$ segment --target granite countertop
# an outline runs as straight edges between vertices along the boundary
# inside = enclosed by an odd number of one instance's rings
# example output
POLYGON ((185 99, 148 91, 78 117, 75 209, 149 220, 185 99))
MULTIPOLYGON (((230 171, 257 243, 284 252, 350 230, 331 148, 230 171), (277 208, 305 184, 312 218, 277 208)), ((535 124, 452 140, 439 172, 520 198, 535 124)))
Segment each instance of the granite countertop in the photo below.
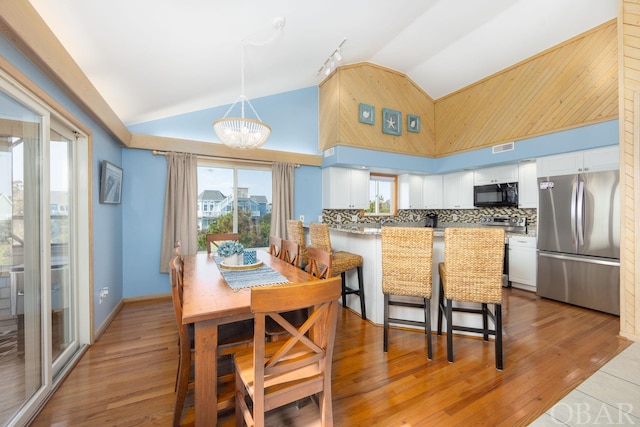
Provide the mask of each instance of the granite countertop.
MULTIPOLYGON (((381 228, 379 223, 350 223, 350 224, 330 225, 329 227, 334 230, 353 234, 368 235, 381 235, 381 228)), ((434 236, 439 237, 443 237, 445 228, 452 227, 464 228, 483 227, 479 224, 475 223, 441 223, 434 230, 434 236)), ((507 237, 518 236, 536 237, 536 229, 527 227, 527 233, 506 232, 507 237)), ((397 222, 385 224, 385 226, 404 227, 424 227, 424 223, 400 223, 397 222)))

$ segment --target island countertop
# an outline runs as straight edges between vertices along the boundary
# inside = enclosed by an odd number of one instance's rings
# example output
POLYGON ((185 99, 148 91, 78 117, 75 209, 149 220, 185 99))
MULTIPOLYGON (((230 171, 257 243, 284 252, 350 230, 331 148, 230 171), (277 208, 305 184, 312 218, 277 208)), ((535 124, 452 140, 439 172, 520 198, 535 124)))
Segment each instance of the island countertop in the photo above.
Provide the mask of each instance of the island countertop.
MULTIPOLYGON (((381 226, 377 223, 350 223, 351 224, 328 225, 331 230, 354 234, 367 235, 381 235, 381 226)), ((444 229, 452 227, 462 228, 475 227, 483 227, 482 225, 475 223, 443 223, 434 229, 434 237, 444 237, 444 229)), ((536 231, 534 227, 528 227, 525 233, 509 232, 505 233, 507 237, 518 236, 523 236, 536 237, 536 231)), ((400 226, 409 227, 424 227, 424 223, 392 223, 383 225, 396 227, 400 226)))

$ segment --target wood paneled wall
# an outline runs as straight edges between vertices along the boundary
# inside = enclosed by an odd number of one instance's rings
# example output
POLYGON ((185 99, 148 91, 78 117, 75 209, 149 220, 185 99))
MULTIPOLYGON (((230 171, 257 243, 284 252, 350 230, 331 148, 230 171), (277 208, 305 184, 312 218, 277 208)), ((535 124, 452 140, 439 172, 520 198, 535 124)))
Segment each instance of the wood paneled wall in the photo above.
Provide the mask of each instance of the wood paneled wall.
POLYGON ((435 155, 434 101, 404 74, 371 63, 361 63, 341 67, 319 84, 320 124, 319 150, 323 150, 338 145, 430 157, 435 155), (398 136, 382 133, 382 111, 384 107, 402 112, 402 134, 398 136), (359 103, 364 103, 375 107, 375 123, 371 125, 359 122, 359 103), (419 115, 421 119, 420 133, 407 132, 406 119, 408 114, 419 115))
POLYGON ((403 74, 373 64, 363 63, 340 67, 320 84, 320 150, 340 145, 430 157, 439 157, 486 147, 618 118, 618 82, 617 31, 616 20, 615 19, 452 94, 434 101, 403 74), (381 128, 381 115, 383 106, 403 112, 403 132, 400 137, 383 134, 381 128), (376 121, 373 126, 359 123, 358 116, 360 102, 375 106, 376 121), (406 113, 421 115, 422 128, 420 135, 406 132, 406 113))
POLYGON ((640 227, 640 185, 638 179, 640 172, 640 2, 636 0, 625 0, 618 3, 619 32, 618 36, 620 75, 620 154, 621 205, 621 306, 620 327, 622 335, 640 342, 640 275, 637 270, 640 263, 640 244, 637 234, 640 227))
POLYGON ((452 94, 435 101, 436 139, 436 157, 480 148, 566 129, 618 118, 618 84, 616 19, 609 22, 452 94))

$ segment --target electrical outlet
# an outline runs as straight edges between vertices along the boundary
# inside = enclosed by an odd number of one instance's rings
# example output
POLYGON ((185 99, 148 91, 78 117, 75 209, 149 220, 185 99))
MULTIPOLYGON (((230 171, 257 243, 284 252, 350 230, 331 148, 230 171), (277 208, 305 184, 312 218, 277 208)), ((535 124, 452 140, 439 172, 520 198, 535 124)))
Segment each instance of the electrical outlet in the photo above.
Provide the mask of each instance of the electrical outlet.
POLYGON ((323 219, 323 217, 324 216, 320 215, 318 217, 318 222, 321 223, 322 223, 323 219))
POLYGON ((99 292, 99 304, 102 304, 104 300, 108 297, 109 292, 109 288, 107 287, 103 287, 99 292))
POLYGON ((299 218, 300 221, 303 222, 304 222, 304 215, 300 215, 299 218))

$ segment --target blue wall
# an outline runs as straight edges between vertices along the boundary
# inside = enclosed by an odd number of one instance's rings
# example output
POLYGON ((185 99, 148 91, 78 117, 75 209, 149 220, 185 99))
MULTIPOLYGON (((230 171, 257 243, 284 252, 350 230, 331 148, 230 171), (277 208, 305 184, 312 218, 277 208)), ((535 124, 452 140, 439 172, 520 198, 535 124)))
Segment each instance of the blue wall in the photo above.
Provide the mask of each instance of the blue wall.
MULTIPOLYGON (((0 54, 77 118, 92 132, 92 189, 93 193, 92 210, 93 236, 93 263, 94 327, 99 328, 123 297, 123 288, 122 251, 123 247, 122 230, 123 219, 122 214, 124 205, 128 199, 128 194, 123 193, 123 205, 104 205, 99 203, 100 168, 102 160, 107 160, 117 165, 122 165, 122 153, 119 143, 110 136, 87 115, 5 38, 0 34, 0 54), (110 288, 109 298, 102 304, 98 304, 98 290, 106 286, 110 288)), ((124 182, 127 183, 128 173, 126 169, 124 182)), ((78 179, 89 179, 86 175, 78 179)), ((89 284, 80 284, 80 286, 89 286, 89 284)))

